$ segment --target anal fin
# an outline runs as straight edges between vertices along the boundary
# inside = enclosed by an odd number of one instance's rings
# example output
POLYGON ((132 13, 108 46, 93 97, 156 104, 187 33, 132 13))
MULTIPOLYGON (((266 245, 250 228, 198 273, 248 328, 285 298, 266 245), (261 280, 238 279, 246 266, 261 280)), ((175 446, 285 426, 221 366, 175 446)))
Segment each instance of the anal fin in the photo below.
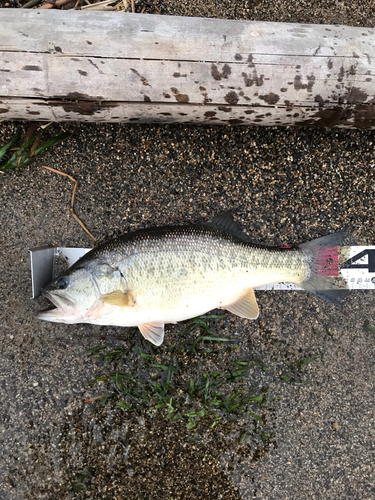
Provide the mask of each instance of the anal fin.
POLYGON ((146 340, 148 340, 156 346, 160 346, 163 342, 164 338, 164 323, 158 322, 153 322, 149 323, 145 323, 137 326, 146 340))
POLYGON ((231 304, 222 307, 225 309, 240 317, 250 319, 256 319, 259 314, 259 310, 255 295, 253 289, 248 289, 238 300, 231 304))

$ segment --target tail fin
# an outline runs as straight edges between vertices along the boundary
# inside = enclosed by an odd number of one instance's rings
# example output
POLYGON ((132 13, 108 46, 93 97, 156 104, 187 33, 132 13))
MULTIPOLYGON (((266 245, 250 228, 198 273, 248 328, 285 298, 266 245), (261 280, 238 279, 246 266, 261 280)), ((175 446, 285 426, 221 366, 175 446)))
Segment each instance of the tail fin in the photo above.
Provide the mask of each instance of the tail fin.
POLYGON ((350 292, 347 288, 347 281, 340 275, 339 250, 338 245, 343 245, 348 236, 346 233, 338 233, 319 238, 307 243, 300 245, 300 248, 305 251, 310 269, 310 273, 306 279, 301 285, 304 289, 316 295, 322 299, 337 305, 342 305, 350 292))

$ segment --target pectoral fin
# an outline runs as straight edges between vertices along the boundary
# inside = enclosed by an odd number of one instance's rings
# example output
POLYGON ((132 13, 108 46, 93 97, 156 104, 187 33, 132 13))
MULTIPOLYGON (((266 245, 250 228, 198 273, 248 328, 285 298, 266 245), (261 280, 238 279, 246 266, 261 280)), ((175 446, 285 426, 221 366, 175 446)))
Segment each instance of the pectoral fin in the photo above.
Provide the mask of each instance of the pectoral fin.
POLYGON ((121 290, 117 290, 106 294, 100 296, 100 297, 103 302, 113 305, 120 306, 133 306, 134 302, 133 298, 131 296, 128 292, 122 292, 121 290))
POLYGON ((248 289, 244 295, 239 299, 235 302, 229 305, 224 306, 223 308, 243 318, 252 319, 256 319, 259 314, 259 310, 257 302, 255 296, 253 289, 248 289))
POLYGON ((147 323, 138 325, 138 327, 145 339, 149 340, 152 343, 157 346, 161 345, 164 339, 164 323, 154 322, 156 323, 147 323))

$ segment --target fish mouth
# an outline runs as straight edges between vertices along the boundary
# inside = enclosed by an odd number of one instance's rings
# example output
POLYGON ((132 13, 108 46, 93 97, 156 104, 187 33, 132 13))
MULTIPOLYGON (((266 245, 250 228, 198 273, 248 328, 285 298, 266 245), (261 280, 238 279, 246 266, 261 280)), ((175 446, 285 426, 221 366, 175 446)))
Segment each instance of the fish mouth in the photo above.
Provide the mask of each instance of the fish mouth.
POLYGON ((43 296, 49 300, 55 307, 61 309, 70 308, 74 307, 74 302, 70 299, 65 296, 61 295, 57 292, 56 291, 52 292, 45 291, 44 293, 43 291, 43 296))
POLYGON ((52 307, 38 313, 37 318, 42 320, 56 322, 70 322, 74 318, 76 318, 75 305, 73 301, 55 292, 44 291, 42 294, 51 304, 52 307))

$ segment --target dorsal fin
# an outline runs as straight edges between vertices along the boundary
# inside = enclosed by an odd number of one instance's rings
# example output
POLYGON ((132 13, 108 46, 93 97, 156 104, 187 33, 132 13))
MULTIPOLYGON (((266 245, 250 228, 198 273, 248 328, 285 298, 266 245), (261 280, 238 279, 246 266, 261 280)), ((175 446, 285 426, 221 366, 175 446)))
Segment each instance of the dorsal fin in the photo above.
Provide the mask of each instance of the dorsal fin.
POLYGON ((228 211, 202 224, 221 231, 227 232, 240 239, 249 242, 249 238, 242 228, 238 222, 233 219, 233 212, 228 211))

